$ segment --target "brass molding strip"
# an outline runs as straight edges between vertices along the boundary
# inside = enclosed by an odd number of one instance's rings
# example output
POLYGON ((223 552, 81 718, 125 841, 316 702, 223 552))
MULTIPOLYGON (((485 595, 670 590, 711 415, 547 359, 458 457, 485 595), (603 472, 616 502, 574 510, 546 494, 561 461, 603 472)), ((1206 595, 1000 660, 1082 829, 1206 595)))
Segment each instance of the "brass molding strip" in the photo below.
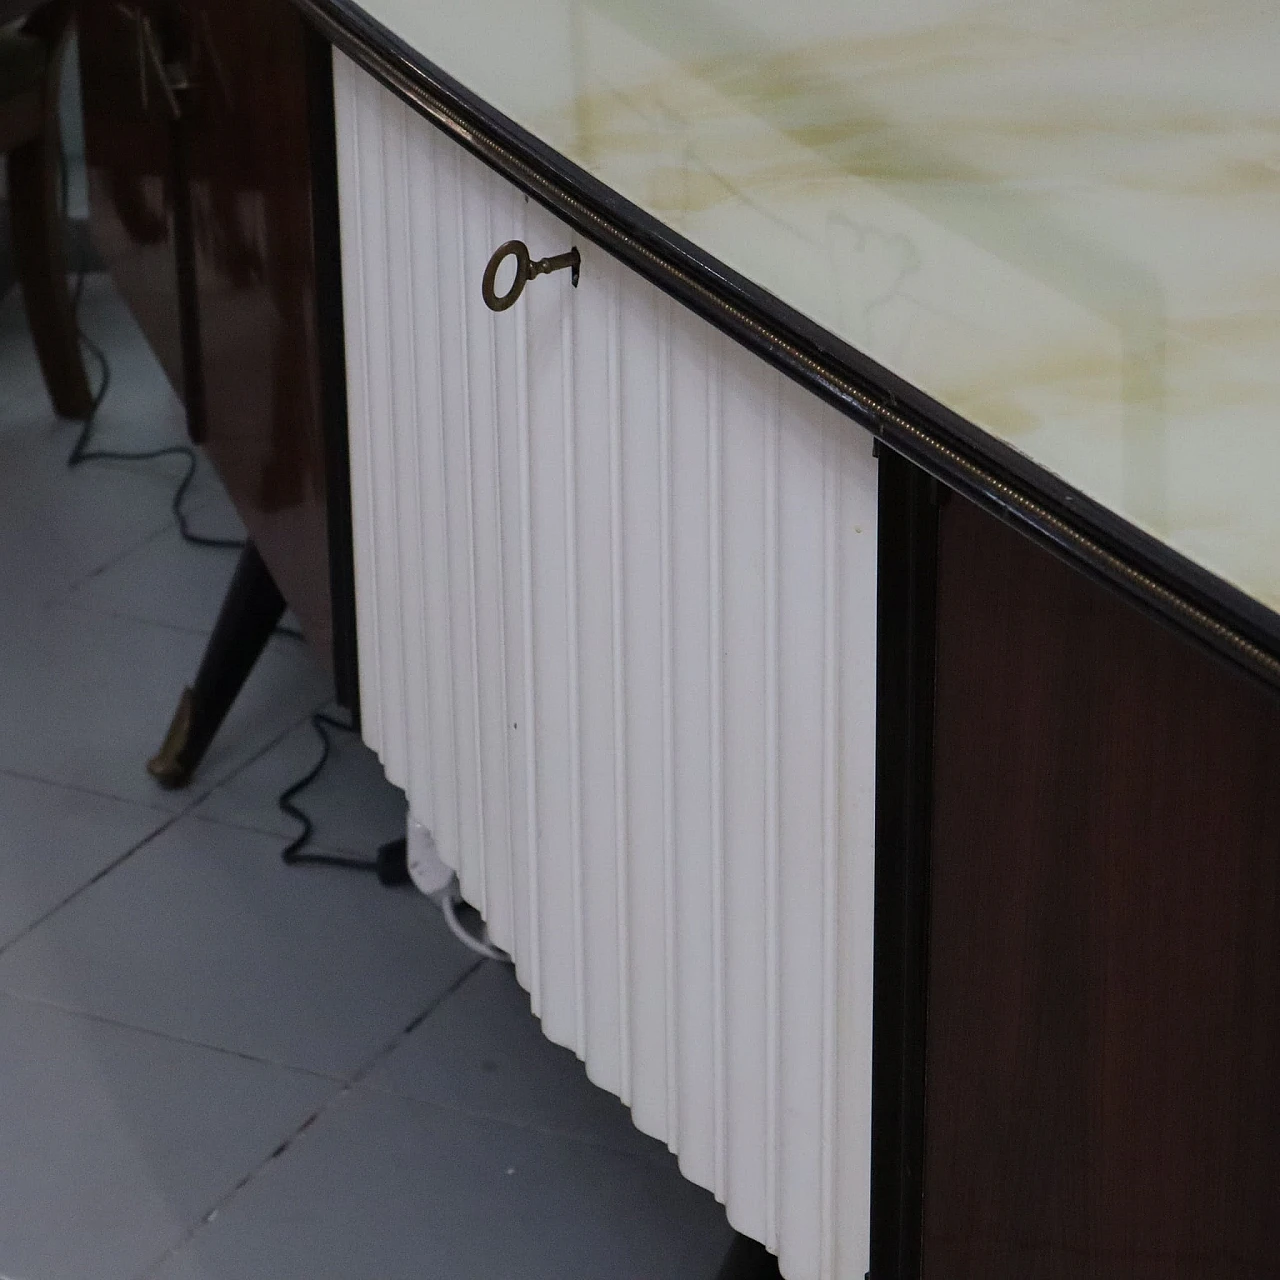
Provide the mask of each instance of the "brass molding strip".
POLYGON ((889 446, 914 461, 941 482, 953 487, 962 478, 969 496, 999 515, 1010 516, 1036 540, 1107 582, 1122 587, 1128 595, 1275 688, 1280 688, 1280 658, 1184 595, 1128 561, 998 475, 968 457, 854 381, 837 366, 819 360, 702 281, 683 266, 660 255, 507 145, 473 124, 424 85, 420 71, 391 53, 379 51, 330 12, 334 0, 293 0, 306 16, 342 51, 425 118, 557 214, 567 214, 585 234, 608 251, 625 250, 624 261, 645 263, 647 278, 682 301, 695 303, 697 310, 733 338, 745 331, 755 337, 754 349, 788 374, 801 368, 812 381, 801 383, 832 402, 889 446))

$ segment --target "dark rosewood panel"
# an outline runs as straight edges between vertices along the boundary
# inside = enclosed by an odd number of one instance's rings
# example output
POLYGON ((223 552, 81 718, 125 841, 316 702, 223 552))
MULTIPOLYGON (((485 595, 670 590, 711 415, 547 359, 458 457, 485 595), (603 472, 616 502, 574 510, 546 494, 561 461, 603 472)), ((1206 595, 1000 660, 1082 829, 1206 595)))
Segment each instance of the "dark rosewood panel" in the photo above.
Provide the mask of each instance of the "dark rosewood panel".
POLYGON ((317 656, 330 663, 332 643, 326 504, 326 447, 323 433, 311 168, 315 129, 309 114, 307 35, 299 13, 285 0, 79 0, 81 54, 94 233, 107 265, 187 407, 192 436, 204 445, 280 589, 296 613, 317 656))
POLYGON ((879 458, 878 519, 876 774, 876 870, 874 936, 873 1067, 871 1131, 870 1274, 878 1280, 913 1280, 920 1272, 925 1029, 926 933, 932 753, 937 534, 939 485, 922 471, 889 449, 880 448, 879 458))
POLYGON ((954 499, 941 511, 927 1073, 924 1276, 939 1280, 1271 1280, 1280 1273, 1280 709, 1268 695, 964 501, 954 499))
POLYGON ((178 183, 175 123, 148 53, 147 30, 162 56, 173 56, 182 35, 170 0, 136 0, 124 5, 111 0, 79 0, 77 11, 92 235, 97 251, 142 328, 178 394, 183 396, 185 378, 175 244, 176 190, 178 183))
POLYGON ((305 33, 302 18, 287 0, 189 0, 188 17, 198 72, 190 125, 190 172, 205 403, 205 447, 228 488, 258 548, 318 655, 329 660, 331 641, 325 483, 325 444, 322 430, 305 33))

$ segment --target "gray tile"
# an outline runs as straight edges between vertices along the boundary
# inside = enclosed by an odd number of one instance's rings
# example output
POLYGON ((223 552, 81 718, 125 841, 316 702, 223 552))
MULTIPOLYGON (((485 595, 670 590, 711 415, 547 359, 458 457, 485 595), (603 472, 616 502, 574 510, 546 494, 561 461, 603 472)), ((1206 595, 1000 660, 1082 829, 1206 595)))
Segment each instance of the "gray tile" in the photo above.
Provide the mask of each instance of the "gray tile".
MULTIPOLYGON (((313 819, 316 844, 332 849, 371 854, 381 844, 405 835, 406 805, 403 792, 388 782, 377 758, 354 733, 330 730, 331 752, 321 776, 294 801, 313 819)), ((212 791, 197 811, 199 815, 291 838, 298 825, 278 808, 277 799, 283 790, 313 767, 322 750, 318 736, 308 720, 294 729, 274 746, 212 791)), ((342 720, 343 716, 330 707, 330 712, 342 720)))
POLYGON ((204 636, 72 608, 53 608, 20 617, 0 617, 0 641, 6 658, 0 666, 0 769, 179 811, 191 805, 212 786, 253 757, 325 699, 332 685, 301 643, 281 638, 269 644, 214 742, 191 790, 163 792, 146 773, 145 764, 162 740, 182 689, 193 680, 205 645, 204 636))
POLYGON ((8 609, 55 599, 78 580, 97 571, 156 534, 170 521, 170 499, 180 472, 171 461, 146 464, 90 464, 70 470, 65 461, 74 437, 74 427, 37 424, 28 431, 0 432, 0 581, 8 609))
MULTIPOLYGON (((77 580, 99 570, 170 523, 170 502, 186 464, 177 457, 137 463, 95 462, 70 470, 66 461, 80 430, 79 424, 57 420, 49 402, 16 290, 0 302, 0 474, 0 586, 9 609, 54 598, 77 580)), ((94 448, 141 450, 187 443, 184 414, 140 331, 105 276, 88 276, 81 308, 82 323, 102 344, 112 365, 112 387, 93 425, 94 448)), ((225 500, 210 467, 202 459, 187 504, 192 512, 208 509, 217 524, 225 524, 216 505, 225 500)), ((93 382, 100 375, 90 361, 93 382)))
POLYGON ((164 811, 0 773, 0 949, 96 875, 170 819, 164 811))
POLYGON ((244 539, 246 530, 231 499, 211 465, 201 455, 200 464, 184 507, 188 517, 190 527, 194 533, 208 537, 234 539, 244 539))
POLYGON ((410 890, 387 891, 370 875, 324 868, 283 866, 277 838, 188 818, 179 821, 0 955, 0 990, 299 1068, 341 1076, 353 1074, 456 981, 474 960, 448 933, 434 905, 410 890))
MULTIPOLYGON (((236 551, 198 547, 184 542, 175 524, 169 526, 129 553, 81 582, 72 592, 67 602, 73 607, 206 633, 211 632, 238 560, 236 551)), ((206 522, 198 515, 192 515, 193 527, 204 533, 206 522)))
POLYGON ((0 1274, 20 1280, 132 1280, 176 1245, 242 1179, 255 1169, 331 1095, 335 1086, 321 1079, 0 996, 0 1274))
MULTIPOLYGON (((64 456, 69 440, 36 436, 28 439, 0 438, 0 582, 24 592, 34 604, 57 599, 73 585, 108 568, 171 526, 171 499, 185 464, 171 459, 145 463, 89 463, 70 470, 64 456)), ((198 530, 238 537, 235 527, 224 519, 207 516, 217 482, 206 464, 201 464, 200 498, 188 500, 192 523, 198 530)), ((192 549, 195 555, 232 555, 192 549)))
MULTIPOLYGON (((178 442, 186 438, 184 412, 135 320, 105 274, 90 274, 85 281, 79 312, 82 329, 99 344, 111 365, 111 384, 95 423, 95 436, 118 447, 137 448, 178 442)), ((0 435, 11 433, 28 434, 35 425, 58 429, 70 444, 79 429, 78 423, 60 422, 53 413, 35 355, 19 293, 13 290, 0 303, 0 377, 6 393, 0 408, 0 435)), ((101 376, 98 364, 91 355, 85 359, 91 385, 97 386, 101 376)))
POLYGON ((403 1096, 529 1128, 605 1145, 664 1162, 670 1158, 665 1146, 635 1129, 627 1109, 617 1098, 589 1082, 583 1064, 569 1050, 550 1044, 530 1010, 529 998, 506 966, 486 963, 381 1062, 365 1081, 368 1086, 403 1096))
POLYGON ((341 1098, 154 1275, 158 1280, 434 1280, 712 1280, 732 1238, 723 1212, 709 1194, 687 1182, 674 1170, 613 1151, 573 1143, 359 1089, 341 1098))
MULTIPOLYGON (((110 384, 95 423, 94 438, 114 447, 143 448, 186 440, 185 413, 159 365, 147 341, 107 275, 98 273, 86 276, 78 313, 82 330, 102 349, 110 366, 110 384)), ((0 303, 0 378, 7 392, 0 410, 0 434, 16 429, 25 433, 35 423, 57 424, 34 352, 20 297, 14 290, 0 303)), ((96 359, 87 355, 85 362, 91 386, 98 387, 102 375, 96 359)), ((71 443, 79 424, 58 424, 71 443)))

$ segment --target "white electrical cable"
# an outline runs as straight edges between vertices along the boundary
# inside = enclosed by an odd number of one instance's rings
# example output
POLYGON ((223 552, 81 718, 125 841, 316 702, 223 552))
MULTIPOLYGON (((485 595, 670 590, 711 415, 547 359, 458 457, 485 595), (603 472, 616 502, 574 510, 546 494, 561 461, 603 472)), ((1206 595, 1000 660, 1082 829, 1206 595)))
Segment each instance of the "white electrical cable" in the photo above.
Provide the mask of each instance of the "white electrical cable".
POLYGON ((485 958, 508 964, 512 963, 511 959, 506 953, 469 933, 462 925, 457 916, 457 907, 459 900, 455 895, 453 884, 435 896, 450 931, 469 949, 485 958))

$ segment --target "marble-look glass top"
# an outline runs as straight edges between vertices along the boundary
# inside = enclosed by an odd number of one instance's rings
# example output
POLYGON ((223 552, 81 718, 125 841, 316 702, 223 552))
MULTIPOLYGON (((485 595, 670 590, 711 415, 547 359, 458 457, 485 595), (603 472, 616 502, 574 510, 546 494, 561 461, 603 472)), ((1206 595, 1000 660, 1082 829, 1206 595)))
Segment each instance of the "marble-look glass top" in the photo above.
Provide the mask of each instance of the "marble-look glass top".
POLYGON ((470 90, 684 236, 1007 444, 1276 610, 1280 598, 1280 6, 1256 0, 897 0, 361 0, 366 11, 470 90))

